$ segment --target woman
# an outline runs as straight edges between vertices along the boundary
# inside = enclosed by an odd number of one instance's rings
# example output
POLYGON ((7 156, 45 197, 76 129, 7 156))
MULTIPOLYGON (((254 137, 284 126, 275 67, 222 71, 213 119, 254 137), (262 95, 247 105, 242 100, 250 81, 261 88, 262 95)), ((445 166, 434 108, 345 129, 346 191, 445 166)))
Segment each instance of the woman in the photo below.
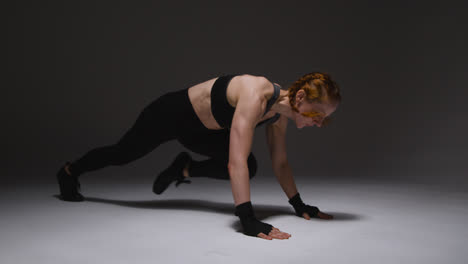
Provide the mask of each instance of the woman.
POLYGON ((92 149, 74 163, 68 162, 58 171, 57 175, 62 199, 68 201, 83 201, 83 196, 79 193, 80 185, 78 178, 81 174, 113 165, 123 165, 140 158, 149 153, 162 143, 176 139, 189 150, 211 157, 204 161, 194 161, 186 151, 180 153, 169 167, 160 173, 153 184, 153 191, 159 195, 175 180, 177 186, 181 183, 190 183, 187 177, 207 177, 230 180, 235 204, 235 213, 240 219, 245 234, 266 239, 281 239, 290 238, 289 234, 256 219, 250 200, 250 192, 249 179, 256 174, 257 164, 251 148, 255 128, 266 124, 266 135, 275 174, 297 216, 306 218, 317 217, 330 220, 332 216, 319 211, 317 207, 304 204, 296 188, 287 159, 285 137, 288 119, 293 120, 298 128, 315 125, 320 127, 328 121, 329 117, 336 109, 341 100, 339 88, 327 73, 313 72, 303 76, 286 90, 282 90, 277 83, 272 83, 265 77, 246 74, 230 74, 211 79, 193 86, 164 94, 145 107, 134 124, 116 144, 92 149))

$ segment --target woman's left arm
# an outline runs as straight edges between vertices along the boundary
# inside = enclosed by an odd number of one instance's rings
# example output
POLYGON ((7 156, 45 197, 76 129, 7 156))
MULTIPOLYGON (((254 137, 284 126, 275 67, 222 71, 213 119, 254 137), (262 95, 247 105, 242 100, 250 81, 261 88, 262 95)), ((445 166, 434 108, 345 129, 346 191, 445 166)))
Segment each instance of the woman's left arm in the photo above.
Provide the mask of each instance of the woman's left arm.
POLYGON ((285 116, 281 115, 279 119, 275 122, 266 126, 266 133, 267 143, 269 148, 270 154, 270 158, 272 162, 272 167, 275 175, 283 190, 288 198, 289 199, 298 193, 292 173, 292 171, 290 167, 287 159, 286 146, 286 142, 285 140, 287 124, 288 120, 285 116))
POLYGON ((266 130, 267 142, 270 152, 270 156, 274 173, 282 188, 289 200, 289 203, 294 207, 297 216, 299 216, 309 220, 313 217, 318 217, 322 219, 332 219, 333 216, 322 212, 316 207, 305 204, 301 199, 296 187, 292 173, 292 171, 287 160, 285 136, 286 138, 286 131, 288 119, 282 115, 277 121, 271 124, 267 125, 266 130))

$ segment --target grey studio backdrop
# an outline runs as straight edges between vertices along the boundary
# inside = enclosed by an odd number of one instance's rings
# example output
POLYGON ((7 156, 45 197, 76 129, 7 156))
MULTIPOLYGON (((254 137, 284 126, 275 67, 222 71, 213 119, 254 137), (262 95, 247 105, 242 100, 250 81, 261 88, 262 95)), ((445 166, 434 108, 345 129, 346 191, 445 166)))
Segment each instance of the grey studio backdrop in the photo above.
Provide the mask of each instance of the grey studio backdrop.
MULTIPOLYGON (((6 184, 39 183, 53 183, 58 168, 67 160, 75 160, 93 148, 115 143, 133 123, 143 107, 166 92, 178 90, 226 73, 246 73, 264 76, 286 88, 301 75, 316 70, 330 73, 341 88, 343 100, 328 128, 308 127, 298 130, 290 120, 287 134, 288 156, 297 182, 304 178, 347 181, 371 181, 446 184, 467 188, 467 107, 468 90, 466 86, 468 36, 467 1, 249 1, 17 1, 8 6, 6 38, 6 76, 2 90, 2 116, 1 181, 6 184)), ((151 183, 157 172, 165 168, 183 148, 176 140, 162 145, 141 159, 122 167, 110 167, 83 175, 81 181, 111 182, 115 180, 151 183)), ((252 149, 259 163, 258 177, 269 177, 274 181, 263 127, 256 130, 252 149)), ((206 157, 191 153, 198 160, 206 157)))

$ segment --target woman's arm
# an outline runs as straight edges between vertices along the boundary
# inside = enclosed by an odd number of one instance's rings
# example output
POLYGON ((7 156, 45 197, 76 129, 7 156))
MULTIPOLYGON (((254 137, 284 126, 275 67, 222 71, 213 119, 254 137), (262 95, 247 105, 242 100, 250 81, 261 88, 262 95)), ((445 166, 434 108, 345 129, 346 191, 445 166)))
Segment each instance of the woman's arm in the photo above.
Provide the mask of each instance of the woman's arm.
POLYGON ((228 166, 232 191, 235 203, 236 209, 235 215, 239 216, 245 235, 256 236, 270 240, 274 238, 281 239, 286 239, 290 237, 290 234, 280 231, 279 229, 261 221, 256 218, 250 199, 250 195, 249 172, 247 162, 248 157, 250 153, 255 128, 258 121, 263 115, 266 104, 266 99, 262 93, 267 86, 272 84, 266 78, 260 77, 251 82, 246 82, 243 89, 240 93, 231 125, 230 135, 229 158, 228 166))
POLYGON ((229 157, 228 167, 233 196, 236 206, 245 202, 250 201, 250 196, 249 173, 247 162, 248 157, 251 151, 253 136, 257 121, 261 119, 264 110, 266 106, 266 100, 261 93, 264 85, 269 85, 269 81, 265 78, 257 78, 255 81, 246 83, 240 92, 231 126, 230 134, 229 157))
POLYGON ((267 141, 269 148, 274 172, 281 186, 288 198, 289 202, 294 208, 297 214, 301 214, 305 219, 310 220, 311 216, 315 216, 314 213, 316 208, 318 217, 322 219, 332 219, 333 216, 319 211, 318 207, 312 207, 303 203, 297 190, 292 173, 292 171, 287 160, 285 138, 288 118, 281 116, 277 122, 267 125, 266 130, 267 141))
POLYGON ((283 190, 289 199, 298 193, 297 188, 295 184, 291 169, 288 162, 287 158, 286 147, 286 133, 288 118, 282 115, 276 122, 267 125, 266 129, 266 133, 267 143, 269 148, 273 171, 283 190))

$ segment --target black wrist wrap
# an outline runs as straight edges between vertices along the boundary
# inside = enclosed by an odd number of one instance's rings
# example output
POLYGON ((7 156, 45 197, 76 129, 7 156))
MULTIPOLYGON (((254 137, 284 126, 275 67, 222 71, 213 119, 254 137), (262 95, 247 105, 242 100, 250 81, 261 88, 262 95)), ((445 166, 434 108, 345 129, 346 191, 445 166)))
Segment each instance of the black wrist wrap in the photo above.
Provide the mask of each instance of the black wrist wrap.
POLYGON ((273 227, 272 225, 262 222, 257 219, 256 218, 250 201, 237 205, 235 209, 235 215, 239 217, 243 228, 243 233, 250 236, 256 236, 260 233, 264 233, 265 235, 269 234, 273 227))
POLYGON ((294 207, 297 216, 298 216, 302 217, 304 212, 308 213, 310 217, 316 217, 319 211, 318 207, 307 205, 304 203, 303 202, 301 198, 299 193, 298 192, 295 196, 291 197, 288 202, 294 207))

